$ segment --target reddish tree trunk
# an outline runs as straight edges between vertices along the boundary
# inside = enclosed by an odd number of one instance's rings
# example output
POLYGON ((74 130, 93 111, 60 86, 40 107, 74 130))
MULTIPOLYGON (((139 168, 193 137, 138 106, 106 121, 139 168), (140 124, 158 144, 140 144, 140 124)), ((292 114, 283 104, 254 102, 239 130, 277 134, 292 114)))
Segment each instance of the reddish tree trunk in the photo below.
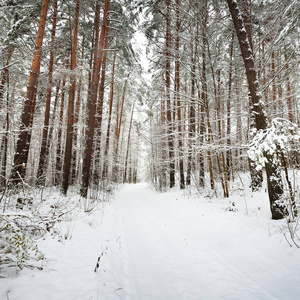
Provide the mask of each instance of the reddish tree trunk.
POLYGON ((26 166, 28 159, 28 155, 30 146, 31 132, 32 128, 33 116, 35 109, 35 102, 40 66, 42 47, 47 14, 49 5, 49 0, 43 0, 40 18, 33 57, 27 90, 27 92, 22 115, 21 119, 20 132, 18 138, 17 144, 14 157, 14 167, 12 173, 12 179, 17 183, 21 182, 21 178, 24 178, 26 170, 26 166))
POLYGON ((86 136, 87 138, 84 151, 84 155, 82 175, 81 196, 86 198, 87 194, 90 176, 91 162, 92 154, 93 150, 93 146, 95 127, 96 103, 97 105, 98 87, 99 81, 103 50, 104 50, 105 38, 107 34, 108 26, 109 21, 108 16, 110 2, 109 0, 105 0, 102 25, 100 37, 99 44, 97 48, 97 52, 94 58, 94 65, 91 86, 91 97, 88 103, 88 120, 86 136))

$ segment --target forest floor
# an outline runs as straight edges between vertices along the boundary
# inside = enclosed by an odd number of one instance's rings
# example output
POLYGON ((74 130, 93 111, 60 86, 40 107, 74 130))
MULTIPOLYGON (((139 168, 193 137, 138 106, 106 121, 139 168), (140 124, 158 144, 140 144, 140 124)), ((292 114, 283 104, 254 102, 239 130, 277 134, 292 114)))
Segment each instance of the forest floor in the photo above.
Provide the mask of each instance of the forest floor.
POLYGON ((96 300, 126 299, 130 300, 223 299, 299 299, 300 291, 300 251, 296 246, 290 247, 284 236, 287 232, 285 220, 271 221, 266 192, 262 191, 251 196, 237 190, 228 200, 201 196, 177 190, 161 194, 156 192, 146 184, 135 184, 121 187, 110 202, 102 204, 89 215, 79 211, 67 222, 61 224, 61 231, 66 233, 67 240, 60 241, 50 236, 39 242, 39 248, 47 257, 42 271, 25 268, 18 275, 0 279, 0 299, 19 300, 96 300), (99 256, 99 268, 94 271, 99 256))

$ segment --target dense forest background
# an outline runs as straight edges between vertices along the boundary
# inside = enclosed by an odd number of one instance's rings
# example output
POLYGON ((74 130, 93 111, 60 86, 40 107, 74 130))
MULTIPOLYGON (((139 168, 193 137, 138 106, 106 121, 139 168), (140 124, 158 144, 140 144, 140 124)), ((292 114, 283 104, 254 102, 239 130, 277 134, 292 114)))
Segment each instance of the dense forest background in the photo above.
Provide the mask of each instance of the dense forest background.
POLYGON ((0 141, 1 201, 9 194, 28 187, 57 186, 65 196, 70 186, 75 187, 83 198, 101 199, 118 184, 148 179, 161 192, 178 185, 182 189, 192 186, 200 192, 207 187, 218 197, 230 197, 230 182, 238 179, 240 172, 249 172, 253 191, 259 189, 264 176, 262 171, 266 171, 272 219, 280 219, 288 214, 294 219, 297 215, 297 195, 294 189, 293 177, 300 164, 298 127, 300 123, 299 104, 299 25, 300 3, 296 0, 281 1, 277 0, 254 1, 178 0, 60 1, 2 0, 0 6, 1 23, 0 44, 0 141), (147 55, 150 70, 144 70, 145 55, 137 47, 141 33, 147 37, 147 55), (146 162, 147 172, 141 172, 142 160, 146 162))

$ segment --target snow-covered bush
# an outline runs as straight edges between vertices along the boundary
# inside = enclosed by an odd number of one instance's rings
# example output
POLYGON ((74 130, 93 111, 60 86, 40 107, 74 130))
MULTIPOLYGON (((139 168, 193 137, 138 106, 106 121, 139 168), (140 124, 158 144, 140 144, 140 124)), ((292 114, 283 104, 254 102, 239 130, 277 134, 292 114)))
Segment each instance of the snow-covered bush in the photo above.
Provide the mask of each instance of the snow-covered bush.
POLYGON ((32 224, 31 220, 26 216, 20 215, 5 215, 3 213, 0 217, 0 278, 8 275, 10 271, 14 273, 26 266, 31 267, 39 267, 37 262, 44 259, 44 255, 39 251, 35 240, 45 234, 45 231, 42 227, 32 224))

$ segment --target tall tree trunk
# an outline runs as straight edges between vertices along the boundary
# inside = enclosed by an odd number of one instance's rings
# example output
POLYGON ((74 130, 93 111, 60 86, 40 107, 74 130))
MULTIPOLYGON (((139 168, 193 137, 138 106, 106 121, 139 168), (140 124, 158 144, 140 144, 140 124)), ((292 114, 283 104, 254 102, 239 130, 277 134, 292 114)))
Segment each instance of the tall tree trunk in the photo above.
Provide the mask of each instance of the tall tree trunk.
MULTIPOLYGON (((6 172, 7 166, 8 142, 10 125, 9 104, 9 73, 7 68, 7 73, 5 70, 5 82, 7 87, 6 90, 6 115, 4 129, 5 132, 3 136, 1 146, 1 150, 0 148, 1 153, 0 162, 2 157, 2 163, 0 175, 0 189, 1 191, 1 187, 5 187, 7 184, 7 177, 6 179, 7 174, 6 172)), ((1 98, 4 99, 4 98, 5 97, 1 98)))
POLYGON ((2 70, 0 80, 1 80, 0 87, 0 111, 4 103, 5 87, 6 85, 6 115, 5 124, 3 128, 5 132, 2 139, 0 153, 1 151, 0 158, 0 162, 2 158, 2 166, 0 176, 0 187, 6 185, 6 179, 7 157, 8 142, 9 120, 9 107, 8 109, 9 103, 9 66, 12 56, 14 49, 15 48, 10 45, 9 44, 8 49, 7 60, 4 69, 2 70))
MULTIPOLYGON (((62 136, 63 120, 64 114, 65 96, 66 76, 64 73, 63 78, 61 90, 62 91, 61 96, 60 108, 59 119, 57 137, 56 155, 55 172, 54 181, 54 185, 58 186, 61 182, 62 164, 62 148, 63 150, 62 141, 62 136)), ((66 66, 66 70, 68 67, 69 63, 69 59, 67 59, 66 66)))
POLYGON ((188 123, 188 148, 187 163, 187 167, 186 186, 191 185, 191 176, 194 163, 193 154, 193 149, 195 145, 195 133, 196 129, 195 108, 195 100, 196 68, 196 62, 197 44, 195 41, 194 37, 192 35, 191 42, 191 70, 190 74, 191 78, 191 97, 189 106, 188 123))
POLYGON ((40 67, 43 40, 47 14, 49 5, 49 0, 43 0, 39 24, 38 29, 33 57, 25 101, 22 115, 21 120, 20 130, 14 157, 14 165, 11 176, 15 183, 20 183, 25 176, 26 170, 26 166, 28 159, 29 150, 30 146, 32 125, 33 120, 33 116, 35 109, 35 103, 40 67))
MULTIPOLYGON (((167 157, 167 142, 165 138, 164 138, 159 141, 157 141, 157 144, 159 148, 156 152, 161 155, 159 156, 160 164, 158 169, 159 177, 159 190, 161 191, 165 191, 167 187, 167 167, 166 163, 167 157)), ((162 90, 161 97, 161 112, 160 116, 161 132, 162 136, 165 137, 167 131, 166 126, 166 101, 164 92, 162 90)))
POLYGON ((293 112, 293 108, 291 88, 290 76, 288 75, 290 74, 289 67, 288 58, 286 53, 285 56, 285 63, 287 74, 286 83, 287 87, 286 85, 287 92, 286 96, 287 100, 288 114, 288 118, 290 122, 293 122, 294 120, 293 112))
POLYGON ((114 54, 112 70, 111 78, 110 91, 109 111, 108 121, 106 138, 105 151, 104 156, 104 160, 102 174, 102 179, 103 181, 108 179, 108 159, 107 157, 109 152, 110 140, 110 135, 111 123, 112 113, 114 94, 114 83, 115 69, 116 55, 116 51, 114 54))
MULTIPOLYGON (((199 143, 200 149, 204 145, 205 125, 205 105, 207 96, 206 75, 206 63, 205 61, 206 53, 204 53, 206 51, 206 45, 207 41, 206 36, 207 21, 208 15, 207 5, 207 1, 204 1, 204 14, 202 22, 203 22, 203 54, 204 54, 203 61, 203 67, 201 75, 201 79, 198 81, 198 85, 201 81, 203 85, 203 89, 201 93, 199 85, 198 88, 198 120, 199 124, 198 128, 199 136, 199 143)), ((205 186, 205 178, 204 159, 204 155, 205 151, 203 149, 198 152, 199 170, 199 187, 202 188, 205 186)), ((197 44, 199 43, 198 39, 199 35, 200 16, 197 16, 196 39, 196 45, 194 57, 195 61, 198 54, 198 49, 197 44)), ((197 2, 197 10, 199 11, 197 2)), ((196 68, 195 71, 196 73, 196 68)))
POLYGON ((14 47, 11 45, 8 46, 7 60, 4 68, 1 72, 1 77, 0 75, 1 80, 0 87, 0 109, 1 111, 2 105, 4 102, 5 86, 7 82, 8 78, 8 75, 9 71, 8 70, 11 60, 14 50, 14 47))
POLYGON ((226 175, 228 182, 230 179, 230 171, 232 168, 232 155, 230 147, 231 147, 231 111, 232 81, 232 74, 233 54, 234 38, 234 34, 232 34, 232 37, 230 49, 230 55, 229 70, 228 89, 227 110, 227 130, 226 135, 227 133, 226 144, 226 173, 227 171, 226 175))
MULTIPOLYGON (((222 133, 224 129, 223 125, 221 121, 221 71, 219 68, 216 73, 217 73, 217 85, 215 94, 217 105, 216 109, 217 123, 218 132, 219 140, 219 145, 222 138, 223 138, 222 133)), ((221 153, 222 165, 219 158, 219 153, 217 152, 216 154, 217 158, 217 162, 219 170, 219 174, 224 194, 224 197, 227 198, 229 197, 229 193, 227 180, 226 171, 226 166, 225 162, 224 151, 221 150, 221 153)))
POLYGON ((166 71, 165 69, 166 75, 166 93, 167 115, 167 130, 168 136, 169 158, 169 169, 170 181, 169 183, 171 189, 175 186, 175 172, 174 149, 174 140, 172 128, 172 121, 171 98, 170 92, 171 84, 171 23, 170 8, 171 4, 170 0, 166 0, 167 11, 166 14, 166 57, 165 55, 166 61, 166 71))
POLYGON ((100 72, 102 60, 102 54, 104 49, 105 39, 107 33, 109 20, 108 15, 110 2, 109 0, 105 0, 105 4, 104 8, 102 25, 99 43, 97 48, 97 52, 94 58, 94 65, 91 86, 91 97, 88 103, 88 120, 86 136, 87 138, 84 151, 83 169, 82 174, 81 196, 86 198, 87 194, 90 176, 91 162, 92 154, 93 150, 93 146, 95 127, 95 120, 97 100, 98 92, 98 88, 100 77, 100 72))
POLYGON ((236 157, 235 161, 237 166, 238 166, 238 170, 242 170, 243 166, 243 164, 242 151, 241 146, 243 142, 242 127, 241 105, 241 102, 239 94, 239 82, 235 82, 235 95, 236 103, 235 101, 236 111, 236 145, 238 146, 236 152, 236 157))
POLYGON ((265 49, 265 41, 263 41, 262 44, 262 51, 263 67, 263 81, 264 91, 265 103, 266 109, 268 106, 268 101, 269 103, 268 96, 268 90, 267 83, 266 70, 267 66, 266 66, 265 49))
MULTIPOLYGON (((105 85, 106 75, 106 69, 107 55, 108 51, 104 51, 101 66, 101 76, 97 106, 96 110, 97 110, 95 122, 96 137, 95 150, 95 163, 93 177, 93 181, 96 185, 97 184, 100 178, 100 163, 101 165, 100 156, 101 149, 102 125, 103 104, 104 98, 105 85)), ((105 38, 104 50, 105 49, 107 49, 108 45, 108 33, 105 38)))
POLYGON ((70 36, 71 40, 71 72, 69 93, 68 106, 67 134, 66 135, 66 147, 64 157, 63 173, 62 182, 62 194, 66 196, 69 185, 69 179, 71 167, 72 152, 73 142, 73 135, 74 113, 74 105, 76 85, 76 78, 75 73, 77 58, 78 33, 79 14, 80 6, 80 0, 77 0, 76 5, 76 10, 74 26, 74 37, 70 36))
MULTIPOLYGON (((74 118, 73 139, 73 151, 72 160, 71 183, 74 184, 78 175, 78 172, 77 163, 80 159, 79 157, 78 142, 78 135, 79 137, 78 130, 78 126, 80 107, 81 99, 81 95, 82 83, 83 77, 82 70, 80 70, 79 81, 78 85, 76 101, 75 105, 74 118)), ((83 36, 82 43, 81 56, 82 62, 81 66, 83 69, 84 52, 85 48, 84 43, 85 45, 85 36, 83 36)))
POLYGON ((125 159, 125 163, 123 179, 123 183, 127 182, 127 169, 129 153, 130 145, 131 130, 132 126, 133 116, 135 104, 135 101, 132 106, 131 118, 130 119, 129 129, 127 141, 127 147, 125 159))
MULTIPOLYGON (((56 87, 55 97, 54 104, 51 121, 49 129, 48 140, 46 148, 45 159, 46 160, 45 163, 46 167, 48 165, 50 149, 52 144, 52 140, 53 132, 55 124, 57 107, 61 81, 59 79, 59 81, 56 87)), ((54 163, 52 170, 52 173, 54 170, 54 175, 55 173, 56 167, 54 163)), ((53 177, 52 175, 52 182, 54 182, 55 174, 53 177)))
POLYGON ((55 1, 54 4, 53 21, 51 33, 51 46, 49 63, 48 80, 47 92, 46 99, 46 103, 44 121, 44 125, 42 137, 42 141, 40 154, 39 161, 37 176, 37 183, 41 185, 45 185, 46 167, 46 157, 45 157, 48 140, 49 121, 50 117, 50 109, 52 89, 53 74, 54 56, 54 41, 56 32, 57 16, 57 1, 55 1))
POLYGON ((276 117, 277 113, 276 92, 276 88, 275 71, 275 51, 272 51, 271 56, 271 67, 272 85, 272 102, 273 104, 271 108, 270 106, 270 111, 271 119, 277 118, 276 117))
MULTIPOLYGON (((202 85, 201 100, 205 109, 207 118, 208 134, 208 144, 211 144, 212 132, 210 121, 208 102, 207 95, 207 89, 206 68, 206 62, 207 40, 207 27, 208 15, 207 0, 205 0, 204 6, 205 5, 203 22, 202 35, 203 48, 202 51, 202 70, 201 79, 202 85)), ((209 167, 210 181, 210 186, 212 190, 215 186, 214 181, 213 171, 212 160, 211 151, 209 146, 207 151, 209 167)))
MULTIPOLYGON (((228 5, 232 18, 236 32, 238 38, 245 67, 248 84, 251 100, 251 112, 254 116, 256 128, 257 131, 265 131, 267 128, 267 118, 264 112, 262 101, 258 92, 259 90, 258 82, 254 64, 254 60, 249 42, 251 37, 247 36, 242 17, 241 17, 237 3, 233 0, 227 0, 228 5)), ((270 205, 272 215, 272 219, 282 219, 285 215, 285 208, 282 204, 282 197, 284 192, 282 180, 277 160, 275 154, 271 154, 267 152, 263 152, 264 156, 266 159, 265 165, 267 176, 268 189, 270 205)))
POLYGON ((180 55, 179 51, 180 41, 180 29, 181 25, 180 12, 180 0, 176 0, 176 26, 175 49, 175 96, 177 104, 177 106, 178 134, 179 166, 180 180, 180 189, 184 189, 185 187, 184 169, 183 152, 183 140, 181 118, 181 113, 180 90, 180 55))
POLYGON ((115 138, 114 157, 114 172, 113 170, 114 181, 116 182, 118 181, 119 169, 118 165, 119 165, 118 153, 119 147, 119 142, 121 129, 123 113, 125 97, 128 80, 128 79, 130 75, 129 73, 125 81, 123 89, 121 104, 120 111, 120 116, 118 113, 116 116, 117 120, 116 121, 115 138))
MULTIPOLYGON (((89 82, 88 87, 88 92, 87 103, 91 102, 91 91, 93 76, 95 74, 97 66, 97 53, 99 45, 100 31, 100 14, 101 10, 100 1, 96 1, 94 27, 92 46, 94 50, 91 55, 90 60, 89 82)), ((94 163, 97 164, 97 159, 99 162, 100 158, 96 156, 100 156, 100 146, 101 132, 98 128, 98 117, 96 117, 95 122, 95 129, 99 135, 98 139, 96 142, 96 146, 95 153, 96 157, 94 163), (98 149, 98 143, 99 145, 99 152, 98 149)), ((102 54, 102 61, 100 66, 101 70, 101 82, 100 84, 98 101, 96 109, 98 113, 99 103, 101 100, 101 96, 102 82, 103 78, 102 77, 106 67, 103 63, 104 59, 106 60, 107 51, 102 54)), ((96 180, 98 179, 98 168, 95 168, 93 179, 95 184, 97 184, 96 180)), ((88 119, 86 119, 86 123, 88 126, 88 119)), ((103 87, 103 96, 104 94, 104 85, 103 87)), ((102 112, 101 113, 101 119, 102 117, 102 112)), ((108 39, 106 37, 105 41, 108 39)), ((80 183, 83 184, 83 182, 80 183)), ((102 110, 102 106, 101 109, 102 110)))

